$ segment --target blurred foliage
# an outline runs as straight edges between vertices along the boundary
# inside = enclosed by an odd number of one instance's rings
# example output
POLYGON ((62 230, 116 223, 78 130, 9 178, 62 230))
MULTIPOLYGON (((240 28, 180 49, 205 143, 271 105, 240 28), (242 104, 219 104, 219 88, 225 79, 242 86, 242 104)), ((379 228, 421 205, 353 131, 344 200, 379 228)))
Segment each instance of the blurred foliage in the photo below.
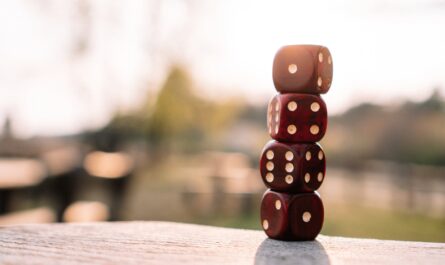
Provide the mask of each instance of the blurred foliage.
POLYGON ((399 106, 391 108, 365 103, 350 109, 342 115, 331 117, 328 132, 323 144, 330 154, 330 161, 350 166, 362 160, 374 159, 395 161, 405 163, 413 163, 435 165, 445 165, 445 103, 438 92, 434 92, 427 100, 418 103, 407 102, 399 106))
POLYGON ((206 149, 206 145, 221 132, 221 128, 227 127, 236 120, 236 117, 245 104, 239 100, 231 100, 215 102, 199 96, 189 75, 184 69, 179 66, 173 66, 165 82, 161 88, 154 103, 152 99, 148 98, 138 110, 132 113, 124 114, 117 114, 107 126, 102 130, 119 136, 127 140, 140 139, 147 141, 155 152, 184 151, 192 151, 206 149))

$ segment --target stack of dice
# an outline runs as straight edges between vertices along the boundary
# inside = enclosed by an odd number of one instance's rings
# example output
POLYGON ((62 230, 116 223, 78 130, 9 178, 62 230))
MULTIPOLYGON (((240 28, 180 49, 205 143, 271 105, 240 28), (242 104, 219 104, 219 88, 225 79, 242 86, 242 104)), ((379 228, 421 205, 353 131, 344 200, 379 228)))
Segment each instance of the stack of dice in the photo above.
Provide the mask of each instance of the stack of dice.
POLYGON ((325 177, 326 159, 322 147, 317 142, 323 138, 327 127, 327 108, 320 95, 328 92, 332 81, 333 69, 332 59, 329 51, 326 47, 314 45, 289 45, 281 48, 275 56, 273 64, 273 79, 276 89, 279 93, 271 99, 269 103, 267 117, 268 132, 273 139, 267 143, 262 152, 260 163, 261 176, 268 189, 263 196, 261 204, 261 224, 266 234, 271 238, 283 240, 313 240, 320 232, 323 224, 324 214, 323 204, 319 195, 316 191, 321 185, 325 177))

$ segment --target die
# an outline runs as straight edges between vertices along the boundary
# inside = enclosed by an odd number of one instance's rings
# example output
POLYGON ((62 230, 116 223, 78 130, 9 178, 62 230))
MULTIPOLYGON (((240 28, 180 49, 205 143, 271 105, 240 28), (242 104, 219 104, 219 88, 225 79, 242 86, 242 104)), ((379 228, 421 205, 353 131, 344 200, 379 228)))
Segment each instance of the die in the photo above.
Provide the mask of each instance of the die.
POLYGON ((263 196, 261 204, 261 223, 264 230, 268 237, 276 239, 292 241, 313 240, 320 232, 322 228, 324 217, 324 211, 323 204, 319 195, 317 192, 300 194, 296 194, 280 193, 269 190, 267 190, 263 196))
POLYGON ((317 190, 321 185, 324 180, 326 168, 326 160, 324 152, 319 144, 315 143, 296 144, 284 143, 272 140, 267 143, 263 149, 260 161, 260 171, 263 182, 269 188, 275 191, 295 193, 311 192, 317 190))
POLYGON ((325 47, 316 45, 288 45, 279 49, 275 56, 273 63, 273 81, 277 91, 283 93, 307 93, 314 94, 327 93, 332 83, 333 71, 333 66, 332 57, 329 50, 325 47))
POLYGON ((284 142, 316 142, 321 140, 326 132, 327 124, 327 110, 326 105, 320 96, 308 94, 299 94, 294 93, 290 94, 279 94, 272 98, 268 105, 267 122, 268 130, 271 137, 276 140, 284 142))

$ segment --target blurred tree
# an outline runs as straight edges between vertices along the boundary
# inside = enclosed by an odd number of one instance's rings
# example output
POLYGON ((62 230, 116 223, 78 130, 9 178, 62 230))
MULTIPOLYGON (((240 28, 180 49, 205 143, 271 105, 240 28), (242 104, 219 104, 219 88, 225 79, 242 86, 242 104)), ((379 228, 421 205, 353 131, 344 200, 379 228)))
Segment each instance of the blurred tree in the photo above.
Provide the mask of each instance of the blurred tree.
POLYGON ((380 148, 382 148, 381 158, 403 162, 439 165, 445 165, 445 121, 444 102, 438 90, 435 90, 429 98, 422 102, 416 103, 409 102, 402 105, 400 109, 391 114, 391 118, 388 123, 380 140, 380 148))
POLYGON ((440 88, 436 88, 428 99, 421 103, 417 105, 417 108, 418 112, 424 111, 431 112, 440 112, 444 110, 444 106, 445 106, 443 99, 440 93, 440 88))
POLYGON ((7 116, 4 122, 2 130, 0 133, 0 139, 3 140, 8 140, 12 138, 13 137, 11 117, 7 116))
POLYGON ((396 108, 387 109, 381 106, 365 103, 351 109, 343 114, 331 118, 328 133, 323 145, 331 155, 331 162, 340 164, 355 165, 369 159, 388 160, 406 163, 414 163, 436 165, 445 165, 445 104, 437 89, 429 98, 422 102, 407 102, 396 108))
POLYGON ((150 94, 143 105, 135 112, 124 114, 117 114, 107 126, 101 130, 102 135, 113 140, 117 138, 122 139, 143 139, 151 145, 151 152, 157 152, 158 157, 161 153, 167 153, 173 151, 194 151, 214 147, 214 142, 218 135, 225 132, 221 129, 226 127, 236 120, 245 103, 239 100, 215 101, 206 100, 195 93, 193 83, 188 73, 179 66, 173 66, 160 90, 154 103, 150 94))
POLYGON ((179 142, 186 142, 192 145, 194 139, 198 139, 202 134, 201 127, 201 122, 198 118, 200 112, 203 107, 203 102, 192 93, 192 83, 189 77, 185 71, 176 65, 171 70, 163 86, 160 91, 151 116, 148 122, 148 133, 155 147, 171 148, 179 142))

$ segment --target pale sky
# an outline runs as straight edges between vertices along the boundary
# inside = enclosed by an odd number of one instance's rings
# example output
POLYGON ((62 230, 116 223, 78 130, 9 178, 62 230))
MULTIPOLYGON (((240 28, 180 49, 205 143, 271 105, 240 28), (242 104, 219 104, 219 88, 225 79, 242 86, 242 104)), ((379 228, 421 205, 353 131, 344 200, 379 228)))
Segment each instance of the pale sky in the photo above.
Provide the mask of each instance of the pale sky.
POLYGON ((70 54, 75 33, 82 29, 74 1, 4 1, 0 10, 0 123, 9 112, 13 119, 15 132, 23 136, 75 133, 88 128, 96 128, 106 123, 116 109, 126 110, 134 108, 144 99, 146 92, 155 93, 164 78, 169 61, 181 61, 192 74, 200 93, 213 97, 243 97, 256 104, 265 104, 276 92, 272 84, 271 69, 274 54, 280 46, 290 44, 323 44, 331 50, 334 64, 334 76, 332 88, 324 97, 330 113, 338 113, 362 101, 392 104, 408 99, 420 101, 429 96, 433 87, 441 86, 445 95, 445 1, 433 0, 386 0, 246 1, 227 0, 213 1, 197 0, 185 2, 178 0, 151 1, 136 0, 128 1, 88 1, 91 5, 91 22, 88 27, 89 48, 83 57, 74 57, 70 54))

